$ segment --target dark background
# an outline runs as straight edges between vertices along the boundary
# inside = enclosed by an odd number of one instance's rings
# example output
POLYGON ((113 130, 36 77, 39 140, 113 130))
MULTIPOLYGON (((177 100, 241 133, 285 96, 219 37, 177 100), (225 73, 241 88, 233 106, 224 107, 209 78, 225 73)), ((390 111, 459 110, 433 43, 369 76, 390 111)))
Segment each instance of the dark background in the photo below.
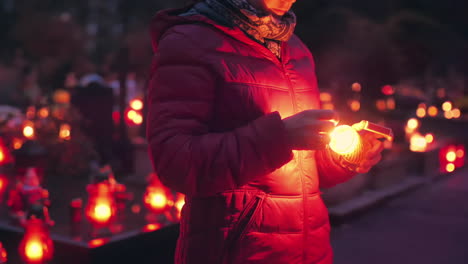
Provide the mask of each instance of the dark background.
MULTIPOLYGON (((315 55, 320 83, 323 89, 347 86, 356 81, 362 82, 365 93, 374 94, 381 85, 411 83, 411 88, 430 93, 437 86, 447 86, 453 93, 462 94, 467 75, 468 47, 468 21, 466 17, 467 3, 463 0, 436 1, 432 0, 383 0, 379 1, 361 0, 298 0, 294 7, 299 19, 297 33, 306 43, 315 55)), ((19 0, 4 0, 0 6, 1 61, 8 62, 18 48, 22 48, 30 59, 37 61, 48 59, 59 60, 55 64, 63 65, 75 61, 81 56, 90 56, 96 64, 104 65, 114 51, 123 46, 129 46, 133 51, 131 65, 143 74, 148 65, 151 54, 147 29, 150 20, 157 10, 184 5, 187 1, 162 0, 150 1, 109 0, 105 1, 19 0)), ((53 84, 52 77, 42 76, 45 91, 61 85, 53 84)))

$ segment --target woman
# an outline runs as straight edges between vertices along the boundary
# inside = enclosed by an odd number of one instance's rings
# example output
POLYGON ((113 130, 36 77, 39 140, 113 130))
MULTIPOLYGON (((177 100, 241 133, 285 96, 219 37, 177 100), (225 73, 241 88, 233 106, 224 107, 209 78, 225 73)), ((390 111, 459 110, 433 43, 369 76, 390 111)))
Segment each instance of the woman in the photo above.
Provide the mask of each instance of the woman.
POLYGON ((186 204, 183 210, 175 263, 332 263, 332 253, 329 240, 330 228, 327 211, 320 196, 320 188, 327 188, 350 179, 358 172, 366 172, 379 161, 382 145, 379 141, 368 139, 372 146, 368 153, 368 159, 354 172, 340 166, 326 147, 329 139, 323 135, 334 127, 335 112, 320 110, 313 58, 304 44, 294 35, 295 15, 289 10, 295 0, 207 0, 189 8, 178 10, 166 10, 157 14, 152 25, 153 46, 156 52, 149 89, 149 105, 148 136, 153 164, 162 182, 175 190, 186 194, 186 204))

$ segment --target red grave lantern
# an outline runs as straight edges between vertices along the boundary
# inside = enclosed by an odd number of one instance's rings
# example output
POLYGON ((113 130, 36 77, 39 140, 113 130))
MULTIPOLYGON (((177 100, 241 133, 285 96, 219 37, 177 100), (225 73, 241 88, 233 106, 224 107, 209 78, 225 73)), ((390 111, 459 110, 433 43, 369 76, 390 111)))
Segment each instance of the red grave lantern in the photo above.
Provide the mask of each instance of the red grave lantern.
POLYGON ((28 221, 24 237, 20 244, 19 250, 20 255, 24 262, 28 264, 41 264, 46 263, 52 259, 53 255, 53 242, 50 236, 47 228, 45 223, 41 220, 34 217, 28 221))
POLYGON ((154 173, 150 175, 150 184, 147 188, 146 192, 144 195, 144 202, 147 208, 152 212, 157 214, 162 213, 166 211, 174 204, 173 197, 169 189, 164 186, 157 177, 154 173))
POLYGON ((104 183, 99 183, 95 184, 88 185, 88 190, 89 198, 88 203, 86 209, 86 215, 88 219, 94 226, 101 227, 109 225, 114 219, 116 215, 116 204, 112 194, 108 185, 104 183))
POLYGON ((3 246, 1 242, 0 243, 0 264, 6 264, 7 262, 7 252, 6 250, 3 246))
POLYGON ((11 154, 7 148, 3 141, 4 140, 0 138, 0 166, 3 166, 11 163, 12 161, 13 163, 13 158, 11 154))

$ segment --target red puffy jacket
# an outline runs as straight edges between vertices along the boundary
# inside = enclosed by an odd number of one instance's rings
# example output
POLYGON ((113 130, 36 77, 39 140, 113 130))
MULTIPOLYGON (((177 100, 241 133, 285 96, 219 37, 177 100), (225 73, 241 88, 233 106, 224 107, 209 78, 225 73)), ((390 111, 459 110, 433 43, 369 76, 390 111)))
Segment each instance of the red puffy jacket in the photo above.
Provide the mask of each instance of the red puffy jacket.
POLYGON ((154 168, 165 185, 186 195, 186 203, 183 210, 175 263, 201 264, 236 263, 274 264, 279 263, 332 263, 332 252, 329 240, 330 227, 326 208, 321 198, 319 188, 332 186, 351 178, 352 174, 334 163, 327 151, 292 151, 286 139, 286 132, 282 119, 300 111, 319 108, 318 92, 313 59, 306 46, 295 36, 282 45, 282 61, 266 48, 245 35, 240 29, 222 26, 202 15, 177 16, 182 10, 168 10, 158 13, 152 25, 152 35, 155 54, 149 90, 148 140, 154 168))

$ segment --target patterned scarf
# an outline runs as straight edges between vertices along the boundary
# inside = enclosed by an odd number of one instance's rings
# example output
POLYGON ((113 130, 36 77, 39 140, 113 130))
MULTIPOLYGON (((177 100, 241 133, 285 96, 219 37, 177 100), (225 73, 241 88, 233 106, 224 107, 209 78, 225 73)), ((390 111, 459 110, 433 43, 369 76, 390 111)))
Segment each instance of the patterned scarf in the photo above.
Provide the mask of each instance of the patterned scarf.
POLYGON ((294 13, 290 11, 280 18, 277 18, 267 12, 256 9, 246 0, 205 0, 206 3, 219 14, 221 14, 231 21, 253 39, 262 44, 266 47, 279 58, 281 58, 281 42, 288 41, 293 34, 296 24, 296 17, 294 13))

